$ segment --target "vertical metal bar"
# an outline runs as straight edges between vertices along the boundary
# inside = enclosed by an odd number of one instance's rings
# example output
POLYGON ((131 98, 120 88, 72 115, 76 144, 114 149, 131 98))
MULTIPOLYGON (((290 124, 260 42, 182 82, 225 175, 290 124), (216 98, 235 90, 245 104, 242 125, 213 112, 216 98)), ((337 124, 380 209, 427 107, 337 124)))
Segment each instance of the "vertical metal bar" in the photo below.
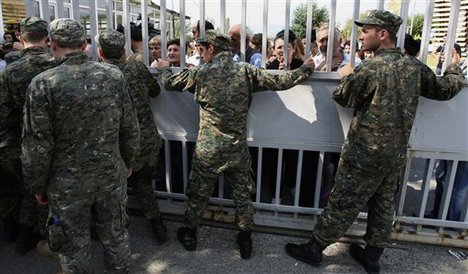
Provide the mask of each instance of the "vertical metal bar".
POLYGON ((304 152, 301 148, 298 152, 297 170, 296 177, 296 181, 294 197, 295 197, 294 202, 294 206, 297 207, 299 206, 299 202, 301 185, 302 170, 303 162, 303 156, 304 152))
POLYGON ((305 56, 306 58, 310 56, 311 55, 310 48, 312 32, 312 28, 313 20, 312 16, 313 10, 313 2, 314 1, 310 0, 307 3, 307 13, 306 32, 306 43, 305 56))
MULTIPOLYGON (((282 168, 283 149, 278 147, 278 155, 277 166, 276 183, 275 200, 275 204, 278 205, 280 204, 280 196, 281 186, 282 168)), ((276 214, 279 212, 275 211, 275 215, 276 214)))
POLYGON ((419 213, 419 217, 423 219, 427 203, 428 195, 430 188, 430 186, 434 164, 434 159, 430 158, 429 163, 426 167, 425 173, 422 186, 422 191, 423 195, 421 201, 419 213))
POLYGON ((143 62, 147 67, 149 64, 149 52, 148 43, 149 39, 148 22, 147 9, 147 5, 146 0, 141 0, 141 21, 142 26, 143 52, 143 62))
POLYGON ((72 14, 72 19, 77 20, 75 21, 80 21, 80 15, 79 0, 71 0, 72 7, 72 11, 71 16, 72 14))
MULTIPOLYGON (((0 34, 2 38, 4 34, 4 27, 3 14, 2 5, 2 1, 0 1, 0 34)), ((26 7, 25 5, 26 11, 26 16, 32 16, 32 13, 30 7, 28 7, 28 5, 32 5, 31 1, 25 1, 26 3, 26 7)))
POLYGON ((50 18, 48 9, 49 3, 49 1, 47 0, 41 0, 40 3, 40 17, 49 23, 50 23, 50 18))
POLYGON ((258 146, 258 152, 257 171, 257 183, 256 202, 259 203, 260 201, 262 185, 262 170, 263 152, 263 147, 258 146))
POLYGON ((220 198, 224 198, 224 173, 221 173, 219 177, 218 186, 218 197, 220 198))
POLYGON ((127 55, 131 53, 131 37, 130 20, 129 1, 130 0, 123 0, 122 2, 123 10, 122 19, 122 23, 124 27, 124 33, 126 41, 126 43, 125 47, 127 55))
POLYGON ((335 29, 336 19, 336 9, 337 1, 335 0, 331 0, 330 3, 330 11, 331 11, 330 15, 329 24, 328 34, 327 53, 326 64, 327 72, 331 72, 332 70, 333 57, 334 49, 334 44, 336 39, 335 35, 336 33, 335 29))
POLYGON ((65 17, 64 14, 64 9, 63 0, 56 0, 56 6, 57 14, 56 18, 61 18, 65 17))
POLYGON ((382 0, 379 0, 377 9, 379 10, 383 10, 384 8, 384 2, 386 1, 382 0))
MULTIPOLYGON (((357 25, 353 23, 352 26, 351 32, 351 36, 350 49, 351 47, 350 56, 350 62, 353 68, 355 66, 355 62, 356 58, 355 59, 357 48, 356 49, 357 35, 357 25)), ((360 4, 360 0, 354 0, 353 13, 353 22, 359 19, 360 4)))
POLYGON ((424 18, 423 31, 422 36, 421 47, 418 58, 421 62, 426 63, 427 61, 429 44, 431 36, 431 28, 434 9, 434 1, 430 0, 426 0, 426 8, 424 18))
POLYGON ((167 40, 166 21, 166 0, 161 0, 160 3, 160 12, 161 12, 160 16, 161 36, 161 57, 163 60, 167 60, 167 40))
POLYGON ((406 194, 407 186, 407 184, 411 168, 412 159, 411 155, 408 155, 407 157, 405 169, 403 179, 401 183, 400 197, 398 205, 397 215, 402 215, 403 213, 404 206, 406 194))
MULTIPOLYGON (((166 140, 164 141, 165 153, 165 169, 166 185, 166 189, 169 194, 171 191, 171 184, 172 180, 171 167, 172 166, 171 159, 170 140, 166 140)), ((186 188, 184 188, 184 193, 185 195, 186 188)))
MULTIPOLYGON (((90 32, 91 40, 93 40, 97 33, 97 5, 96 0, 89 0, 88 3, 89 7, 90 25, 90 32)), ((93 43, 92 41, 91 46, 91 55, 93 60, 96 61, 98 60, 96 44, 95 42, 93 43)))
POLYGON ((400 47, 402 52, 404 52, 404 45, 406 30, 407 21, 409 9, 409 0, 404 0, 401 2, 400 15, 400 16, 403 20, 398 33, 397 46, 400 47))
POLYGON ((186 64, 186 57, 185 59, 186 53, 186 36, 185 15, 185 2, 184 0, 180 0, 180 5, 179 3, 180 8, 179 12, 180 20, 179 36, 180 38, 180 66, 181 68, 185 68, 186 64))
MULTIPOLYGON (((289 65, 288 65, 290 61, 289 58, 289 30, 290 12, 291 2, 290 0, 286 0, 285 5, 285 19, 284 38, 284 44, 283 48, 284 54, 283 53, 284 59, 284 61, 286 65, 285 70, 289 70, 289 65)), ((294 42, 293 45, 294 47, 294 42)))
MULTIPOLYGON (((29 17, 34 15, 34 8, 33 4, 35 1, 30 0, 26 0, 25 3, 25 9, 26 17, 29 17)), ((1 5, 2 5, 2 1, 0 1, 0 33, 3 37, 3 32, 4 28, 3 23, 3 15, 1 5)))
POLYGON ((452 192, 455 180, 457 168, 458 166, 458 160, 454 160, 450 165, 450 177, 448 177, 448 186, 444 186, 444 191, 440 205, 443 205, 442 210, 441 212, 439 208, 439 215, 438 217, 443 220, 446 220, 447 215, 450 202, 451 202, 452 192))
POLYGON ((200 12, 199 29, 200 37, 204 37, 205 35, 205 0, 200 0, 200 12))
POLYGON ((226 0, 221 0, 220 3, 220 30, 222 34, 226 33, 226 0))
POLYGON ((107 0, 106 3, 106 21, 107 29, 110 30, 115 29, 114 22, 114 17, 113 13, 114 7, 114 1, 112 0, 107 0))
POLYGON ((319 204, 320 200, 321 192, 322 179, 324 160, 324 151, 320 151, 317 166, 317 170, 316 181, 314 197, 314 208, 319 208, 319 204))
POLYGON ((248 62, 251 60, 246 60, 246 20, 247 6, 247 2, 246 0, 242 0, 241 13, 241 27, 240 46, 240 61, 244 62, 248 62))
POLYGON ((445 45, 444 54, 445 58, 442 67, 442 73, 445 72, 446 68, 450 66, 453 58, 449 58, 452 56, 452 49, 453 49, 456 38, 457 32, 458 21, 460 10, 460 1, 458 0, 452 0, 451 3, 451 7, 449 21, 448 29, 447 33, 447 37, 445 45))
POLYGON ((263 5, 263 25, 262 44, 262 63, 261 65, 264 69, 266 66, 266 62, 268 47, 267 48, 268 38, 267 36, 268 32, 268 16, 269 2, 268 0, 264 0, 263 5))
POLYGON ((182 141, 182 165, 183 181, 184 191, 187 187, 188 183, 188 154, 187 141, 182 141))

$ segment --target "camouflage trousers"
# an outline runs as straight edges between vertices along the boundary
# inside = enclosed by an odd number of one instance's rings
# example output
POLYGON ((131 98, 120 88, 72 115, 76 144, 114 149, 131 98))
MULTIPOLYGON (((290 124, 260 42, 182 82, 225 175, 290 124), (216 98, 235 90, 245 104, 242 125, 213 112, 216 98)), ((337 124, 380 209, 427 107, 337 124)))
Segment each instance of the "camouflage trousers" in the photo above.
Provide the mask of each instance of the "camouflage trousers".
POLYGON ((13 149, 9 147, 2 147, 0 150, 0 181, 2 181, 0 195, 0 217, 2 218, 11 217, 18 214, 20 206, 22 194, 22 179, 20 155, 21 153, 20 149, 13 149))
POLYGON ((132 187, 135 194, 139 202, 141 207, 144 214, 147 219, 152 219, 156 217, 160 216, 160 214, 157 197, 155 192, 153 188, 152 181, 156 174, 157 160, 159 158, 155 157, 156 161, 146 162, 141 169, 132 173, 131 177, 128 178, 128 185, 132 187))
POLYGON ((313 230, 313 239, 321 245, 325 247, 339 240, 346 232, 365 205, 367 204, 368 208, 367 230, 364 239, 368 245, 379 247, 384 247, 391 243, 391 235, 394 210, 394 198, 398 185, 398 178, 400 170, 400 166, 378 168, 362 166, 356 162, 343 160, 341 157, 335 179, 335 184, 327 205, 325 209, 320 216, 316 225, 313 230))
POLYGON ((232 196, 236 206, 236 223, 241 231, 252 230, 254 226, 254 222, 253 218, 254 210, 251 196, 254 190, 254 183, 251 176, 250 159, 250 155, 246 146, 245 150, 235 153, 231 153, 225 156, 230 158, 223 159, 215 159, 215 161, 204 161, 204 154, 196 150, 192 162, 189 184, 187 188, 186 194, 188 198, 187 205, 187 209, 185 213, 184 224, 188 227, 194 228, 199 226, 204 213, 220 173, 224 172, 225 183, 229 184, 232 189, 232 196))
POLYGON ((70 200, 62 200, 53 198, 49 198, 49 215, 51 220, 55 215, 62 221, 57 229, 48 228, 49 236, 49 242, 56 246, 60 247, 58 251, 62 268, 65 273, 93 273, 92 268, 90 244, 90 226, 92 221, 94 221, 97 235, 104 248, 104 268, 106 272, 115 273, 128 273, 130 267, 129 262, 130 253, 128 229, 129 219, 126 208, 127 204, 127 200, 126 185, 112 190, 91 194, 86 197, 70 200))
POLYGON ((4 147, 0 149, 0 165, 1 173, 7 178, 0 178, 3 183, 2 186, 2 191, 0 195, 0 218, 9 217, 13 216, 17 220, 20 225, 34 228, 34 230, 44 236, 46 235, 45 227, 48 211, 48 206, 42 206, 37 203, 34 196, 26 187, 23 182, 22 169, 20 157, 21 149, 17 147, 4 147))

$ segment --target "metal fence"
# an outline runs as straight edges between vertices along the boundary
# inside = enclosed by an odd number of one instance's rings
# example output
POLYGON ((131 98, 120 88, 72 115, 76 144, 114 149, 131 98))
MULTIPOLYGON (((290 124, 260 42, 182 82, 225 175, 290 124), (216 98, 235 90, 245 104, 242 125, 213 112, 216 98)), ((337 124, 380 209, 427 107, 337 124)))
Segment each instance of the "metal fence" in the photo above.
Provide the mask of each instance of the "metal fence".
MULTIPOLYGON (((326 72, 317 72, 303 84, 287 91, 262 93, 255 95, 249 118, 249 143, 253 160, 254 176, 257 184, 254 205, 257 211, 255 218, 257 225, 305 230, 312 229, 317 215, 321 213, 331 186, 337 157, 346 134, 352 114, 333 103, 330 98, 330 93, 338 83, 338 74, 331 71, 332 61, 329 57, 326 72)), ((460 220, 447 220, 459 163, 468 160, 468 94, 468 86, 459 95, 449 102, 433 102, 422 98, 413 130, 406 168, 401 175, 401 185, 396 202, 395 228, 393 238, 401 240, 468 247, 467 231, 468 227, 467 199, 465 195, 460 220), (437 160, 449 160, 438 215, 431 218, 427 216, 433 207, 436 166, 437 160)), ((191 156, 198 126, 198 109, 189 94, 177 94, 164 91, 152 104, 158 128, 165 140, 164 153, 164 180, 156 180, 162 211, 167 213, 182 214, 184 210, 185 189, 187 185, 191 156)), ((92 37, 98 32, 96 0, 82 1, 42 1, 25 1, 28 15, 36 14, 37 7, 42 18, 50 19, 48 6, 52 3, 56 6, 56 17, 64 17, 64 7, 69 8, 68 16, 79 19, 79 4, 87 3, 90 21, 90 33, 92 37)), ((228 222, 233 221, 234 211, 229 186, 224 186, 222 175, 206 216, 214 220, 228 222)), ((423 62, 427 61, 434 1, 426 1, 425 17, 419 59, 423 62)), ((454 43, 461 1, 452 0, 446 41, 449 45, 454 43)), ((332 55, 338 0, 327 1, 330 18, 329 23, 328 56, 332 55)), ((245 61, 245 49, 247 1, 241 0, 241 58, 245 61)), ((410 1, 403 0, 400 9, 400 16, 405 20, 398 35, 398 46, 403 46, 410 1)), ((361 212, 356 222, 349 231, 347 235, 362 235, 365 231, 366 212, 361 212)), ((308 6, 306 55, 309 54, 312 23, 312 1, 304 1, 308 6)), ((185 1, 179 1, 179 33, 186 34, 186 18, 185 1)), ((118 1, 122 6, 122 24, 129 30, 130 21, 129 0, 118 1)), ((285 41, 287 41, 291 15, 291 0, 285 0, 285 41)), ((167 28, 166 1, 160 0, 160 26, 162 30, 167 28)), ((263 0, 263 33, 267 33, 270 1, 263 0)), ((205 0, 199 0, 201 35, 204 35, 204 19, 211 16, 205 13, 205 0)), ((106 27, 115 28, 114 11, 110 8, 114 1, 106 1, 108 18, 106 27)), ((360 0, 355 0, 351 19, 355 21, 363 10, 360 0)), ((351 57, 356 53, 357 29, 354 25, 351 32, 351 57)), ((226 0, 220 0, 220 22, 226 22, 226 0)), ((142 22, 147 20, 146 14, 147 2, 141 1, 142 22)), ((185 56, 186 35, 181 35, 181 56, 185 56)), ((263 60, 266 53, 267 35, 263 35, 263 60)), ((376 6, 382 10, 385 6, 385 1, 379 0, 376 6)), ((161 32, 162 45, 167 41, 166 31, 161 32)), ((148 61, 148 47, 144 47, 144 61, 148 61)), ((148 29, 143 27, 143 38, 147 41, 148 29)), ((443 65, 444 70, 450 63, 451 58, 446 58, 443 65)), ((130 43, 130 34, 126 32, 128 51, 130 43)), ((445 47, 445 56, 450 56, 450 47, 445 47)), ((224 24, 220 24, 220 30, 227 33, 224 24)), ((163 59, 166 51, 163 45, 162 52, 163 59)), ((185 58, 181 58, 183 70, 185 58)), ((288 56, 286 47, 284 56, 288 56)))

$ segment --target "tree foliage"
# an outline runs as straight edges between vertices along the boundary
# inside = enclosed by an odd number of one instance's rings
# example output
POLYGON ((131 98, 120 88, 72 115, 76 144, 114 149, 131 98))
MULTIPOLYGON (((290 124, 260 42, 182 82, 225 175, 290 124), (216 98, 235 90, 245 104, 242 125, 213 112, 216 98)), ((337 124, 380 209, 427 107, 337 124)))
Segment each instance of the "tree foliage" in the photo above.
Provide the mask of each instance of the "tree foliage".
MULTIPOLYGON (((300 4, 293 12, 293 18, 292 22, 291 29, 296 35, 298 37, 305 37, 306 33, 307 13, 307 4, 300 4)), ((329 14, 327 9, 323 7, 321 8, 318 7, 317 3, 313 2, 312 5, 312 29, 316 29, 323 23, 329 21, 329 14)))
POLYGON ((409 18, 407 25, 408 30, 407 33, 411 33, 414 38, 419 38, 423 35, 422 34, 424 22, 424 15, 422 14, 416 14, 412 17, 414 18, 409 18), (412 30, 410 29, 411 27, 411 20, 414 20, 412 30))

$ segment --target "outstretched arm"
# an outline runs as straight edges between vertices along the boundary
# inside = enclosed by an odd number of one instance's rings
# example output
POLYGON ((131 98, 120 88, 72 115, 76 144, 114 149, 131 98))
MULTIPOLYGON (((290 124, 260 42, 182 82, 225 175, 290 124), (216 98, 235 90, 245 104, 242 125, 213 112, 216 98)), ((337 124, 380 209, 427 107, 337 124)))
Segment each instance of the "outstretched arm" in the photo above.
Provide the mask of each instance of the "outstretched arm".
POLYGON ((169 62, 164 60, 160 59, 152 62, 151 66, 159 70, 160 74, 160 79, 162 83, 167 90, 184 91, 188 91, 192 93, 195 91, 196 78, 197 68, 185 69, 177 74, 173 74, 169 66, 169 62))

